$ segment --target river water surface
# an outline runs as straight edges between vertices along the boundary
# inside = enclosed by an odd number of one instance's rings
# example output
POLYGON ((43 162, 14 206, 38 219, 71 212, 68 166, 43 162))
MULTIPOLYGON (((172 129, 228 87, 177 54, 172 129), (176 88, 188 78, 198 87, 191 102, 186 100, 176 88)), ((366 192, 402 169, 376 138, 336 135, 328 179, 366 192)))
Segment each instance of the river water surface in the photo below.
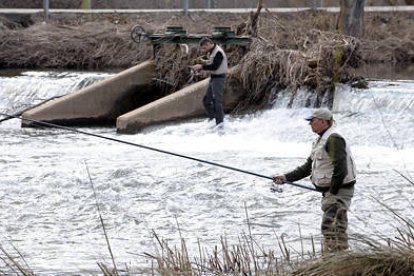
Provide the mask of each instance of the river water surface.
MULTIPOLYGON (((320 239, 320 194, 291 186, 285 185, 282 193, 270 193, 270 181, 240 173, 97 138, 55 129, 21 129, 19 120, 13 119, 0 123, 0 235, 1 245, 13 253, 12 245, 17 248, 35 273, 79 273, 98 270, 96 262, 111 263, 86 167, 89 169, 118 267, 133 266, 151 266, 150 261, 142 256, 143 252, 155 253, 154 231, 172 244, 179 244, 180 234, 186 240, 189 251, 198 254, 198 239, 210 252, 224 235, 231 244, 237 244, 240 236, 247 232, 246 211, 248 211, 252 234, 257 243, 278 252, 277 237, 283 235, 290 249, 300 251, 301 239, 306 250, 311 250, 310 238, 320 239)), ((407 219, 412 219, 414 186, 399 174, 414 179, 414 81, 371 80, 367 90, 359 90, 344 86, 338 86, 334 109, 337 126, 350 143, 357 163, 358 177, 355 196, 350 213, 349 233, 378 237, 393 237, 401 224, 380 202, 393 209, 407 219)), ((301 92, 292 109, 285 108, 288 97, 279 99, 274 108, 254 115, 238 116, 226 116, 225 133, 217 133, 205 119, 197 119, 158 127, 137 135, 117 135, 114 128, 83 128, 82 130, 224 164, 265 175, 287 172, 304 162, 310 152, 311 142, 315 137, 304 118, 312 111, 302 106, 308 94, 301 92)), ((107 73, 37 72, 24 72, 20 75, 0 77, 0 112, 13 113, 51 97, 67 94, 93 81, 107 77, 107 73)), ((299 183, 311 185, 306 179, 299 183)))

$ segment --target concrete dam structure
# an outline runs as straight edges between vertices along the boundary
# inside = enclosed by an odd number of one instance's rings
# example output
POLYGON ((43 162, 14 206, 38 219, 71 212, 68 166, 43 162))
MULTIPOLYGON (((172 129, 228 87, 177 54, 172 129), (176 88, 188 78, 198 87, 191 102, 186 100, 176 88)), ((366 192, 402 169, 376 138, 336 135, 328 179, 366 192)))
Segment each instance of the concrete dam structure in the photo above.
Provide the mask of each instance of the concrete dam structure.
MULTIPOLYGON (((158 91, 153 80, 156 65, 154 60, 149 60, 119 73, 112 77, 82 89, 76 92, 37 106, 23 113, 23 118, 65 125, 116 125, 118 133, 135 133, 140 131, 145 127, 166 122, 205 115, 202 100, 210 80, 206 79, 190 85, 172 94, 162 98, 162 93, 158 91)), ((152 42, 155 57, 162 44, 197 44, 204 35, 197 35, 189 34, 180 26, 167 26, 165 33, 148 34, 139 24, 132 28, 131 37, 137 44, 144 38, 152 42)), ((216 43, 239 45, 245 52, 251 41, 251 37, 238 36, 228 27, 215 27, 210 39, 216 43)), ((235 105, 240 97, 239 93, 234 93, 227 85, 224 96, 224 108, 228 110, 235 105)), ((36 126, 35 122, 27 120, 22 120, 22 127, 36 126)))
MULTIPOLYGON (((155 65, 154 60, 149 60, 119 73, 109 78, 93 84, 68 95, 52 100, 28 110, 22 114, 22 118, 70 126, 86 126, 103 125, 116 126, 117 132, 130 134, 139 132, 146 127, 172 121, 204 116, 205 113, 202 100, 208 85, 209 79, 205 79, 190 85, 172 94, 161 98, 156 90, 153 80, 155 65)), ((227 86, 225 92, 225 109, 228 110, 236 105, 241 95, 227 86)), ((37 123, 22 119, 22 127, 35 127, 37 123)))
MULTIPOLYGON (((111 77, 88 86, 68 95, 47 102, 41 105, 35 107, 23 113, 22 117, 30 119, 65 125, 87 126, 96 125, 114 125, 117 117, 139 106, 155 100, 157 96, 152 93, 152 79, 155 68, 155 62, 150 60, 123 71, 111 77)), ((35 123, 23 119, 22 124, 23 127, 35 126, 35 123)))
MULTIPOLYGON (((205 112, 203 107, 202 100, 207 88, 209 80, 208 78, 188 86, 174 93, 118 117, 116 125, 118 133, 135 133, 140 131, 145 127, 170 121, 202 116, 205 112)), ((224 95, 224 104, 225 110, 229 110, 236 105, 241 94, 234 91, 227 85, 224 95)), ((234 68, 230 69, 230 74, 234 69, 234 68)))

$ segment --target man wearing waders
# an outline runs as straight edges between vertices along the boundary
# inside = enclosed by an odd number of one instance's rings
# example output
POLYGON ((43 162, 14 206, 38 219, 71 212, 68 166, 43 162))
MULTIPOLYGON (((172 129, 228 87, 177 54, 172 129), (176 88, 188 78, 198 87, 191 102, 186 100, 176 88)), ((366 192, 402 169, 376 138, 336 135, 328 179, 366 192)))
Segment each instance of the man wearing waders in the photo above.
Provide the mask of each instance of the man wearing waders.
POLYGON ((192 68, 196 71, 205 70, 210 72, 210 79, 206 93, 203 99, 203 104, 208 116, 210 120, 215 119, 216 125, 223 123, 224 115, 223 98, 226 76, 228 72, 228 64, 226 55, 221 47, 208 38, 202 38, 199 43, 200 46, 203 52, 207 53, 207 59, 204 64, 195 64, 192 68))
POLYGON ((310 117, 305 118, 309 123, 313 131, 319 136, 313 143, 311 154, 303 165, 288 173, 283 175, 278 175, 274 177, 275 184, 283 184, 283 180, 292 181, 297 181, 310 175, 312 182, 318 191, 322 192, 321 206, 323 213, 321 228, 324 239, 323 248, 326 251, 340 251, 348 248, 347 225, 348 227, 347 210, 349 209, 354 192, 354 185, 356 182, 356 171, 353 158, 349 146, 343 137, 335 129, 333 125, 334 121, 332 113, 327 109, 315 109, 310 117))

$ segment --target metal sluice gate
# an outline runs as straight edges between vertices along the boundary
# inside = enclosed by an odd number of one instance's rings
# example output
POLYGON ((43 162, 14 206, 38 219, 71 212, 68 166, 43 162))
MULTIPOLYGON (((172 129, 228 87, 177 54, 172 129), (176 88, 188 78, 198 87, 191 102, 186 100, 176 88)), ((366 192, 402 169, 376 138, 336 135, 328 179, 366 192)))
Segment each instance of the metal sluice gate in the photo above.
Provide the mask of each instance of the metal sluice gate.
POLYGON ((230 27, 214 27, 211 34, 190 34, 181 26, 167 26, 167 27, 164 33, 157 33, 151 34, 147 33, 141 25, 134 25, 131 30, 131 37, 134 42, 139 43, 142 41, 149 41, 153 46, 155 57, 162 44, 198 44, 201 38, 206 37, 218 44, 238 45, 245 49, 251 44, 252 40, 249 36, 237 36, 234 31, 232 31, 230 27))

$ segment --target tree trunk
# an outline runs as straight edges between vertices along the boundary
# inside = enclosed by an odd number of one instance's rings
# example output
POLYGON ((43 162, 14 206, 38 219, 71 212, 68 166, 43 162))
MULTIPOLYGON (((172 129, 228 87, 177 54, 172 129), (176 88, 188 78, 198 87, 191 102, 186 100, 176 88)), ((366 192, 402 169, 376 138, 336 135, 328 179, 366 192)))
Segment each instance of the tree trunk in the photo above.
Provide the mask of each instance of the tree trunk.
POLYGON ((364 12, 365 0, 340 0, 340 13, 338 18, 337 27, 339 33, 350 36, 359 37, 363 35, 364 31, 364 12))

